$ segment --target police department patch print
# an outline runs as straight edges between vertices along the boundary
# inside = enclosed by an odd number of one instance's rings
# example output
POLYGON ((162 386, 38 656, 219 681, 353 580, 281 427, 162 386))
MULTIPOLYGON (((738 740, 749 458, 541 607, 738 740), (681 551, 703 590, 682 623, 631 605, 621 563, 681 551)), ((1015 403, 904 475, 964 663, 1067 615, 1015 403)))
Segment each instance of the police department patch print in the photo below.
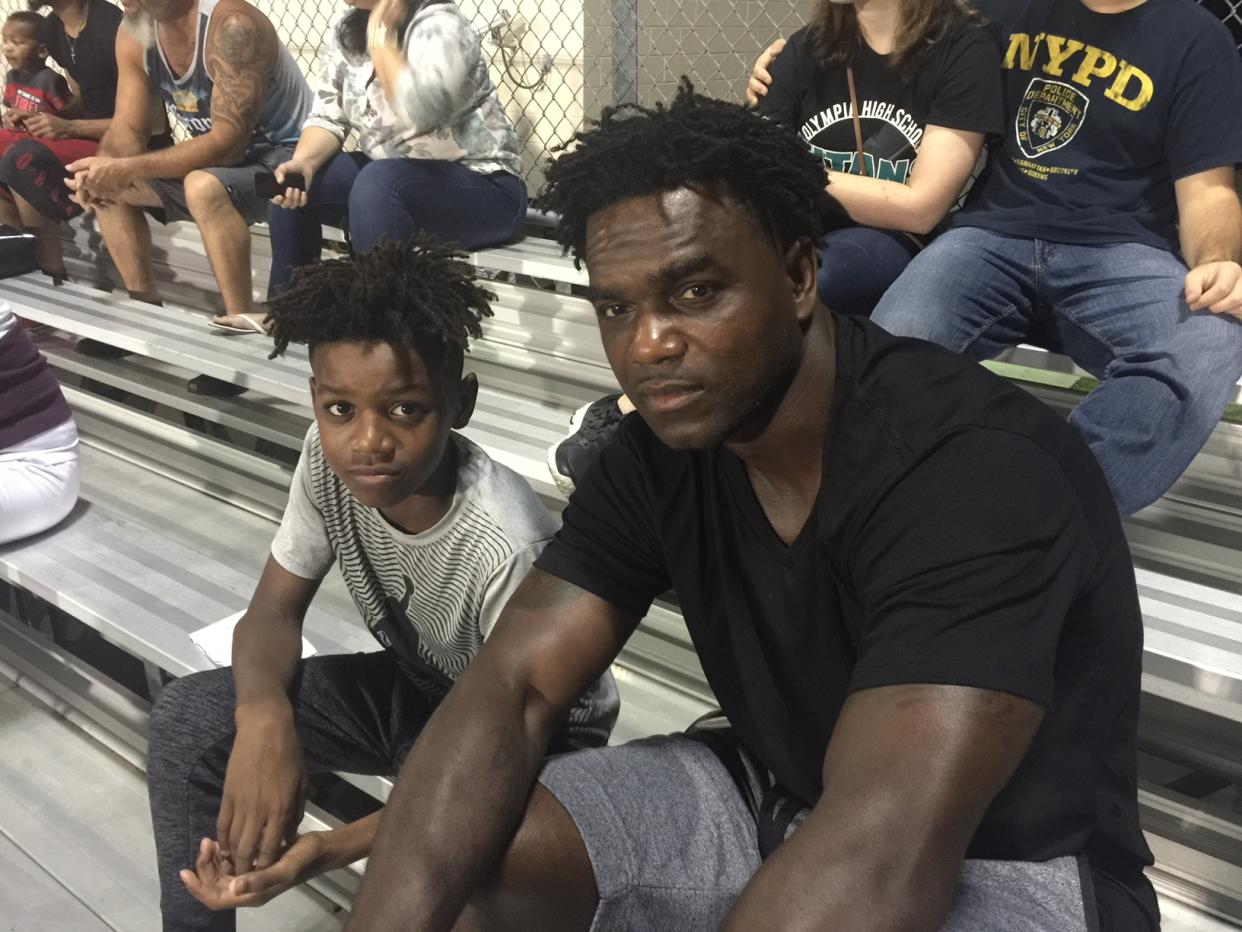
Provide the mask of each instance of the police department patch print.
POLYGON ((1083 93, 1069 84, 1034 77, 1029 84, 1017 113, 1015 128, 1017 141, 1022 152, 1029 158, 1036 158, 1066 145, 1073 139, 1084 120, 1089 101, 1083 93))

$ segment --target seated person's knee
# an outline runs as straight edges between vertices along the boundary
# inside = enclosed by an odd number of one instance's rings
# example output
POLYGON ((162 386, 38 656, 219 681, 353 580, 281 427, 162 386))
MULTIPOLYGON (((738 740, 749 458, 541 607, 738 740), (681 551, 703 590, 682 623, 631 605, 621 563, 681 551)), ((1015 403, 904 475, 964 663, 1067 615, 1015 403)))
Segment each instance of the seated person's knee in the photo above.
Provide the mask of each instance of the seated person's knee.
POLYGON ((197 219, 226 207, 231 207, 231 202, 224 184, 214 175, 207 171, 197 170, 189 173, 184 180, 184 189, 186 204, 191 214, 197 219))

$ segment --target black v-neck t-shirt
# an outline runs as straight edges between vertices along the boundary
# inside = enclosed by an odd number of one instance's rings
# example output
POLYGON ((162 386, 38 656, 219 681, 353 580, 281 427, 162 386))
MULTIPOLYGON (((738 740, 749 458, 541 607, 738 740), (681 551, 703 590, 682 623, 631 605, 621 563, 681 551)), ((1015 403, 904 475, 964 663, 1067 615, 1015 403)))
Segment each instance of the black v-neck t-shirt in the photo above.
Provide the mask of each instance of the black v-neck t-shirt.
POLYGON ((987 810, 968 849, 968 858, 1039 861, 1084 853, 1093 869, 1112 876, 1147 903, 1155 903, 1141 870, 1152 861, 1137 820, 1136 744, 1143 629, 1131 560, 1111 494, 1094 457, 1077 432, 1044 405, 981 367, 929 343, 890 336, 866 320, 835 316, 838 368, 818 499, 807 525, 789 548, 772 531, 740 461, 723 448, 681 454, 666 448, 638 416, 629 417, 569 500, 562 529, 536 566, 639 615, 663 592, 674 589, 708 680, 737 735, 788 792, 808 806, 820 797, 822 761, 842 704, 854 690, 911 683, 952 684, 1008 692, 1045 706, 1046 716, 1019 769, 987 810))
POLYGON ((86 22, 76 39, 69 38, 59 17, 54 13, 48 14, 49 30, 52 36, 49 46, 49 54, 70 76, 80 89, 83 108, 82 117, 86 119, 110 119, 114 114, 118 76, 115 48, 117 32, 123 17, 122 9, 106 0, 89 0, 86 22))

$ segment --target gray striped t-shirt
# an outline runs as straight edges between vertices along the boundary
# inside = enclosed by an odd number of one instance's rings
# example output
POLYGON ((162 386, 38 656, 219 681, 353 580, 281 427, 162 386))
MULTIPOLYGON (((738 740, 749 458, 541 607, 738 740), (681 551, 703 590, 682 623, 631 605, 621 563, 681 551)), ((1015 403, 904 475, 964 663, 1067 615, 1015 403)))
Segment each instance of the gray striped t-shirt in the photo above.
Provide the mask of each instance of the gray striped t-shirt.
MULTIPOLYGON (((458 453, 457 489, 448 513, 433 527, 419 534, 408 534, 391 525, 377 510, 360 504, 329 467, 322 453, 317 425, 311 425, 296 469, 285 514, 272 546, 272 556, 286 570, 305 579, 322 579, 336 561, 367 627, 434 701, 439 701, 462 672, 490 632, 506 602, 556 530, 556 522, 521 476, 492 460, 480 447, 456 433, 451 436, 458 453)), ((604 676, 570 713, 568 737, 573 744, 598 745, 605 742, 618 714, 619 698, 611 673, 604 676)))

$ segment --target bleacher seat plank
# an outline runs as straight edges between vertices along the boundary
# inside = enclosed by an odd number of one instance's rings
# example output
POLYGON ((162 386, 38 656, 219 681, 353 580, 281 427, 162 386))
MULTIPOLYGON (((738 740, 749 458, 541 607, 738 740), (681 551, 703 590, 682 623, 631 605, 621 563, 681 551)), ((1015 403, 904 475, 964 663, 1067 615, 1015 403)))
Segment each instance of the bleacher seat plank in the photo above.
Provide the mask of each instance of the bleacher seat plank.
POLYGON ((249 394, 230 398, 205 398, 187 391, 185 371, 148 358, 96 359, 79 355, 69 341, 53 337, 36 340, 39 349, 58 372, 84 377, 224 427, 234 429, 292 450, 300 449, 310 419, 305 405, 267 396, 257 399, 249 394))
MULTIPOLYGON (((23 588, 100 632, 107 640, 177 676, 209 668, 210 663, 189 638, 189 634, 206 624, 246 608, 258 573, 246 574, 214 562, 200 553, 82 500, 68 519, 50 532, 0 547, 0 579, 23 588)), ((330 616, 314 607, 307 615, 306 635, 320 652, 339 652, 374 648, 374 642, 360 625, 330 616)))

